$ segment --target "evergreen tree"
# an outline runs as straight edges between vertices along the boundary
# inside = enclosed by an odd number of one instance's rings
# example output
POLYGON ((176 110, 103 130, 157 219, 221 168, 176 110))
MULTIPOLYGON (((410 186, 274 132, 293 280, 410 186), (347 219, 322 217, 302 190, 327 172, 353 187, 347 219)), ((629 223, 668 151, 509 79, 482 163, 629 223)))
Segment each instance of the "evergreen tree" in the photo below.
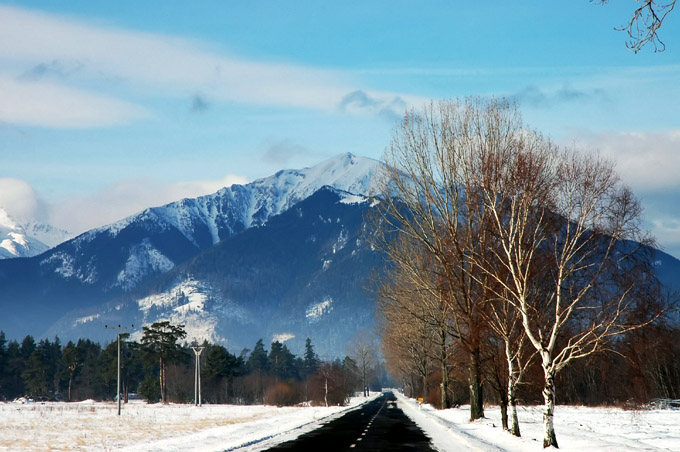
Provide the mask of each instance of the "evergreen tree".
POLYGON ((4 400, 8 397, 7 392, 6 384, 7 384, 6 380, 8 360, 8 355, 6 345, 7 342, 5 336, 4 331, 0 331, 0 400, 4 400))
POLYGON ((318 357, 314 351, 311 340, 310 338, 307 338, 305 344, 305 348, 303 366, 303 372, 305 377, 310 375, 314 373, 319 363, 318 357))
POLYGON ((264 390, 265 376, 268 371, 268 359, 267 352, 264 347, 263 340, 259 339, 256 344, 248 359, 247 366, 248 370, 255 380, 256 387, 255 396, 255 400, 263 401, 264 397, 264 390))
POLYGON ((35 340, 31 335, 27 335, 23 340, 21 344, 21 356, 25 363, 29 359, 31 355, 36 348, 35 340))
POLYGON ((248 370, 251 372, 257 372, 261 374, 268 372, 268 359, 267 352, 264 347, 262 339, 259 339, 256 344, 248 359, 247 364, 248 370))
POLYGON ((101 373, 101 346, 87 339, 79 339, 77 346, 79 352, 83 358, 83 364, 80 371, 76 376, 74 385, 77 389, 74 393, 74 398, 83 399, 98 399, 107 398, 111 395, 106 390, 101 373))
POLYGON ((80 349, 71 341, 69 341, 63 351, 61 360, 62 368, 61 375, 63 378, 68 380, 68 385, 67 400, 72 402, 72 390, 74 381, 83 364, 82 348, 80 349))
POLYGON ((173 362, 176 362, 184 356, 184 350, 176 343, 187 336, 183 325, 173 325, 167 321, 153 323, 150 327, 143 327, 144 334, 141 341, 147 354, 156 358, 159 364, 159 384, 161 392, 161 401, 167 404, 167 377, 166 373, 167 365, 173 362))
POLYGON ((19 343, 16 341, 9 341, 7 349, 7 363, 5 372, 2 376, 3 381, 4 395, 9 399, 13 399, 22 395, 25 393, 25 388, 21 377, 24 367, 24 360, 19 343))
POLYGON ((25 368, 21 375, 27 390, 31 395, 45 397, 53 393, 56 371, 56 367, 54 347, 48 339, 42 339, 26 361, 25 368))
POLYGON ((233 394, 233 380, 240 372, 242 361, 234 355, 228 352, 226 348, 220 345, 209 346, 205 358, 205 365, 202 371, 202 375, 205 379, 209 389, 205 391, 206 397, 211 399, 217 403, 225 403, 233 394))
POLYGON ((276 341, 272 343, 270 352, 268 358, 268 363, 271 374, 275 377, 277 381, 280 379, 288 379, 296 377, 295 372, 295 356, 290 352, 285 344, 276 341))

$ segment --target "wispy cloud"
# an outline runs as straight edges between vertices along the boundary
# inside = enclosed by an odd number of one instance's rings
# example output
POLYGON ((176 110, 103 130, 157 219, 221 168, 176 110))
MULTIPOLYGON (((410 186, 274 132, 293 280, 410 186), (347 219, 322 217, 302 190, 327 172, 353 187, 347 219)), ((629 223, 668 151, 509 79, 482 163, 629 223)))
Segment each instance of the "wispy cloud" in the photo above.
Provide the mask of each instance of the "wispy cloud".
POLYGON ((18 81, 0 77, 0 122, 56 128, 78 128, 105 127, 151 117, 151 113, 143 107, 129 102, 106 96, 47 82, 18 81))
POLYGON ((362 90, 355 90, 343 96, 337 107, 344 112, 353 112, 374 114, 391 121, 397 120, 403 117, 408 105, 406 101, 401 96, 397 95, 375 94, 366 92, 362 90))
MULTIPOLYGON (((194 40, 94 25, 69 18, 0 5, 3 25, 0 29, 0 76, 4 76, 6 92, 11 79, 19 79, 26 84, 13 83, 20 88, 11 107, 4 108, 2 121, 69 127, 79 122, 87 128, 120 121, 125 117, 139 115, 140 108, 132 108, 135 96, 184 97, 188 92, 203 93, 193 98, 192 111, 203 111, 208 99, 271 106, 313 109, 334 112, 347 94, 356 91, 356 81, 347 73, 289 64, 253 61, 216 52, 206 44, 194 40), (63 103, 70 99, 77 113, 66 119, 57 119, 61 108, 31 109, 15 108, 18 103, 32 105, 31 92, 33 87, 63 103), (87 122, 78 109, 99 111, 100 118, 87 122), (97 89, 97 96, 83 88, 97 89), (115 96, 123 99, 114 102, 115 96)), ((385 104, 371 109, 377 114, 388 114, 404 101, 392 95, 384 95, 392 98, 381 101, 385 104)))
POLYGON ((596 101, 600 102, 609 100, 604 90, 599 88, 580 89, 564 83, 561 87, 551 89, 549 88, 541 88, 535 85, 530 85, 518 92, 507 96, 515 100, 520 104, 535 107, 553 107, 564 103, 587 102, 596 101))
POLYGON ((293 158, 300 156, 308 156, 313 154, 311 150, 304 146, 286 139, 272 143, 266 143, 263 155, 263 161, 268 164, 275 165, 278 167, 282 167, 288 164, 293 158))
POLYGON ((191 104, 190 111, 194 113, 199 113, 207 111, 209 109, 210 105, 206 98, 199 94, 193 96, 191 104))

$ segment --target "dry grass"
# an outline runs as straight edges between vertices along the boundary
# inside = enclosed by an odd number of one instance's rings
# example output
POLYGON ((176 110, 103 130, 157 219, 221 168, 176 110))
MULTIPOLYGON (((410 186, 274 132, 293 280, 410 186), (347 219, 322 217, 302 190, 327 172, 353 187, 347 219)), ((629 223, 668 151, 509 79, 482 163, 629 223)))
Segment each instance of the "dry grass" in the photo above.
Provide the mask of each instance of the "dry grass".
POLYGON ((138 403, 125 406, 120 417, 116 415, 116 405, 112 403, 93 403, 88 404, 64 403, 20 405, 12 404, 0 404, 0 452, 53 451, 98 451, 113 450, 132 444, 183 435, 217 427, 255 420, 267 416, 271 408, 259 407, 240 407, 231 410, 223 406, 206 406, 199 408, 189 405, 149 405, 138 403))

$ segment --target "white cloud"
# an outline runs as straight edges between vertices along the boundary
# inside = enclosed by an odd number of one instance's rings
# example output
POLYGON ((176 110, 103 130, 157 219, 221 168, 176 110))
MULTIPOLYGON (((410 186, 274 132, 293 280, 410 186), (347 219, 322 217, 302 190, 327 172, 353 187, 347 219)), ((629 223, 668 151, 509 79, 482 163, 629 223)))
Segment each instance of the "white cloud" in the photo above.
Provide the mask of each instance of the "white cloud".
POLYGON ((53 128, 82 128, 111 126, 151 116, 146 110, 130 103, 51 83, 18 81, 0 78, 0 121, 24 125, 34 125, 53 128))
POLYGON ((628 184, 642 201, 647 227, 657 239, 661 248, 680 259, 680 200, 677 196, 680 183, 680 130, 670 130, 655 132, 639 132, 635 131, 619 132, 587 133, 573 138, 577 148, 599 150, 602 154, 611 158, 616 162, 616 168, 624 183, 628 184))
POLYGON ((680 188, 680 129, 661 132, 608 132, 582 135, 575 139, 577 146, 589 149, 598 149, 602 154, 613 158, 616 163, 616 167, 623 180, 638 192, 653 192, 680 188))
POLYGON ((31 185, 25 181, 13 178, 0 178, 0 208, 4 209, 11 217, 23 222, 32 219, 39 219, 43 214, 44 205, 31 185))
MULTIPOLYGON (((199 41, 165 35, 140 32, 87 23, 70 18, 0 5, 3 25, 0 29, 0 76, 33 81, 49 80, 53 83, 68 83, 69 87, 52 93, 64 103, 69 94, 81 101, 97 102, 114 118, 135 112, 130 101, 115 103, 109 98, 115 96, 128 96, 187 98, 199 92, 213 100, 272 106, 300 108, 337 112, 348 94, 357 92, 356 82, 350 73, 282 63, 259 62, 224 54, 199 41), (98 88, 100 99, 77 90, 72 87, 79 84, 98 88)), ((373 99, 398 99, 399 103, 421 100, 414 97, 376 91, 364 91, 373 99)), ((58 108, 43 112, 35 112, 37 124, 49 123, 47 116, 56 114, 58 108)), ((18 109, 16 122, 29 122, 31 113, 18 109)), ((7 108, 3 119, 12 122, 12 108, 7 108)), ((96 119, 86 126, 98 126, 96 119)), ((58 119, 51 120, 58 125, 58 119)))

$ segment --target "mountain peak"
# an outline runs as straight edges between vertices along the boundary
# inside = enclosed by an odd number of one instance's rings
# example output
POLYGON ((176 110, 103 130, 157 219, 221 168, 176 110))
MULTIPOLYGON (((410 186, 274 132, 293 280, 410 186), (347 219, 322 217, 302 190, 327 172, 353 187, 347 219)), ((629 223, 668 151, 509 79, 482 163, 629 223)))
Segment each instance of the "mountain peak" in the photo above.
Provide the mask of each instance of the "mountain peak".
POLYGON ((7 213, 4 209, 0 208, 0 259, 20 257, 30 257, 46 251, 49 247, 44 243, 33 236, 17 221, 7 213))

